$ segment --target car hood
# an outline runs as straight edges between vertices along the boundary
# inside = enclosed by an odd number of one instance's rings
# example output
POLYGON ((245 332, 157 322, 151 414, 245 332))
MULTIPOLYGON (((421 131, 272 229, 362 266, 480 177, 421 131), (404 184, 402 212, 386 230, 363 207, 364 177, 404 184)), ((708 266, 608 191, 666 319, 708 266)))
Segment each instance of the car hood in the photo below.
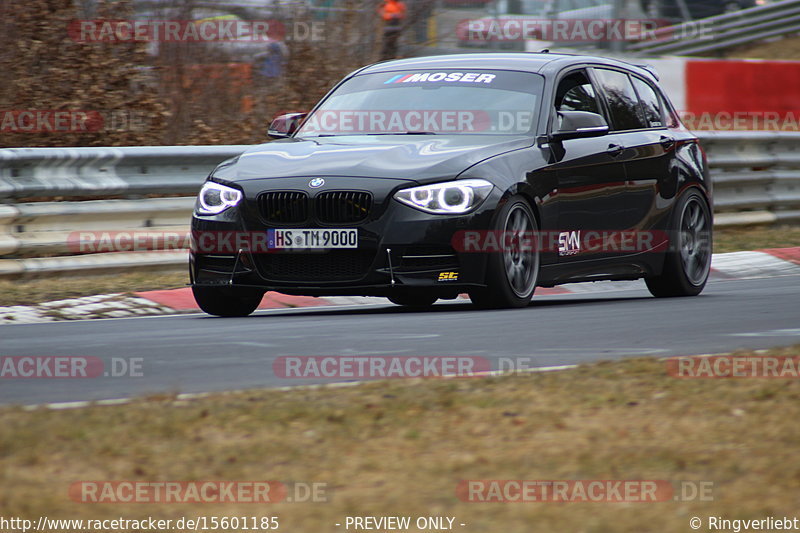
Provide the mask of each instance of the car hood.
POLYGON ((528 136, 470 135, 447 136, 387 135, 383 136, 354 136, 306 139, 286 139, 252 147, 236 158, 220 165, 213 174, 215 178, 231 181, 268 178, 334 176, 405 179, 423 183, 457 176, 466 169, 486 159, 506 152, 531 146, 534 140, 528 136))

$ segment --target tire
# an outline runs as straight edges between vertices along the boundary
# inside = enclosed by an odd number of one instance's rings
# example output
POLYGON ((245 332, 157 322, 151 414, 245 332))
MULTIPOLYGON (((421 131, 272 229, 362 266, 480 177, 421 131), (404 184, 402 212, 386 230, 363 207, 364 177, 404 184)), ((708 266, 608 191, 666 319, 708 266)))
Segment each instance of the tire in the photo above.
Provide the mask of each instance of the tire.
POLYGON ((511 241, 503 237, 502 242, 513 246, 503 246, 502 252, 489 254, 487 261, 486 288, 469 291, 470 298, 475 305, 482 308, 520 308, 528 306, 537 284, 540 262, 538 245, 534 245, 528 250, 520 249, 518 236, 522 233, 531 232, 537 236, 539 228, 534 215, 527 201, 522 196, 512 196, 500 209, 496 218, 495 230, 504 234, 511 231, 514 235, 511 241))
POLYGON ((242 317, 250 315, 259 305, 264 295, 264 291, 248 289, 225 287, 203 287, 193 286, 192 289, 195 300, 200 308, 207 314, 223 317, 242 317))
POLYGON ((426 308, 431 306, 438 300, 438 296, 429 292, 401 290, 397 290, 387 297, 393 303, 403 306, 415 308, 426 308))
POLYGON ((673 213, 670 236, 670 247, 666 254, 661 275, 645 279, 646 284, 653 297, 670 297, 693 296, 700 294, 705 286, 709 275, 712 253, 712 239, 713 233, 711 212, 705 199, 697 190, 688 190, 679 200, 673 213))

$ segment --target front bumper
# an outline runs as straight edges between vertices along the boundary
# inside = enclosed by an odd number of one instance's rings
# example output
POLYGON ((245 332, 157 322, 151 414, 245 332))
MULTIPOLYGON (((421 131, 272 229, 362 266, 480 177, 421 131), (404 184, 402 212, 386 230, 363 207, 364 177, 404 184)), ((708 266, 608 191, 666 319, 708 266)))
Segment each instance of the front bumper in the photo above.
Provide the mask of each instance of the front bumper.
POLYGON ((354 178, 325 178, 330 185, 319 192, 355 189, 372 191, 375 201, 368 218, 357 224, 322 224, 313 221, 303 224, 270 224, 266 222, 256 199, 261 190, 298 190, 308 184, 309 178, 287 178, 241 182, 246 197, 239 205, 215 216, 193 216, 192 234, 242 232, 250 235, 263 233, 276 228, 357 228, 359 240, 358 248, 317 251, 211 250, 194 248, 190 255, 191 283, 196 286, 239 286, 310 296, 341 295, 386 296, 399 289, 423 289, 437 292, 443 297, 452 297, 471 288, 484 286, 486 258, 483 254, 458 252, 453 245, 454 236, 460 231, 490 229, 495 206, 499 200, 499 192, 495 190, 477 210, 469 214, 457 216, 431 215, 404 205, 392 199, 394 191, 414 183, 410 181, 354 178))

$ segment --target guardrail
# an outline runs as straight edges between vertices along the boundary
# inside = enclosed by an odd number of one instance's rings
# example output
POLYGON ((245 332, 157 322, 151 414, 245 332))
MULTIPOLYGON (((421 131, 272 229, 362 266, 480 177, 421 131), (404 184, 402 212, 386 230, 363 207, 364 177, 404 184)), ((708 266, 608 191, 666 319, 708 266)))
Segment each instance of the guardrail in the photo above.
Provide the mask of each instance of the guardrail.
POLYGON ((210 171, 220 162, 243 152, 249 146, 243 145, 224 146, 191 146, 92 148, 18 148, 0 149, 0 200, 40 197, 58 197, 166 194, 194 194, 210 171))
POLYGON ((708 156, 712 179, 714 184, 715 222, 717 226, 747 225, 757 223, 779 223, 800 221, 800 133, 788 132, 698 132, 702 145, 708 156))
MULTIPOLYGON (((0 277, 66 275, 148 269, 173 270, 186 268, 186 250, 90 253, 76 246, 76 236, 83 231, 107 232, 111 235, 128 232, 186 235, 194 198, 190 196, 159 198, 141 198, 146 195, 193 195, 215 165, 244 151, 248 146, 228 146, 97 148, 62 148, 0 149, 0 243, 0 277), (51 201, 63 197, 73 201, 51 201)), ((708 156, 715 188, 716 226, 729 226, 800 221, 800 133, 742 132, 698 132, 708 156)))
POLYGON ((655 31, 655 39, 642 42, 628 44, 626 50, 644 55, 693 55, 712 52, 797 32, 800 31, 800 3, 795 0, 785 0, 765 5, 667 27, 655 31))

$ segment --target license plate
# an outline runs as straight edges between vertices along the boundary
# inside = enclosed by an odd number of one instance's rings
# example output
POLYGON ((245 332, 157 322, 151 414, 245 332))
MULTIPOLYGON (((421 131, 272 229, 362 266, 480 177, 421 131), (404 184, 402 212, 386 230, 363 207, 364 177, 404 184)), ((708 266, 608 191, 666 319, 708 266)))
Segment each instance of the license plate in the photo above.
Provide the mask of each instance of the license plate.
POLYGON ((268 248, 276 250, 321 249, 354 249, 358 247, 358 229, 269 229, 267 237, 268 248))

